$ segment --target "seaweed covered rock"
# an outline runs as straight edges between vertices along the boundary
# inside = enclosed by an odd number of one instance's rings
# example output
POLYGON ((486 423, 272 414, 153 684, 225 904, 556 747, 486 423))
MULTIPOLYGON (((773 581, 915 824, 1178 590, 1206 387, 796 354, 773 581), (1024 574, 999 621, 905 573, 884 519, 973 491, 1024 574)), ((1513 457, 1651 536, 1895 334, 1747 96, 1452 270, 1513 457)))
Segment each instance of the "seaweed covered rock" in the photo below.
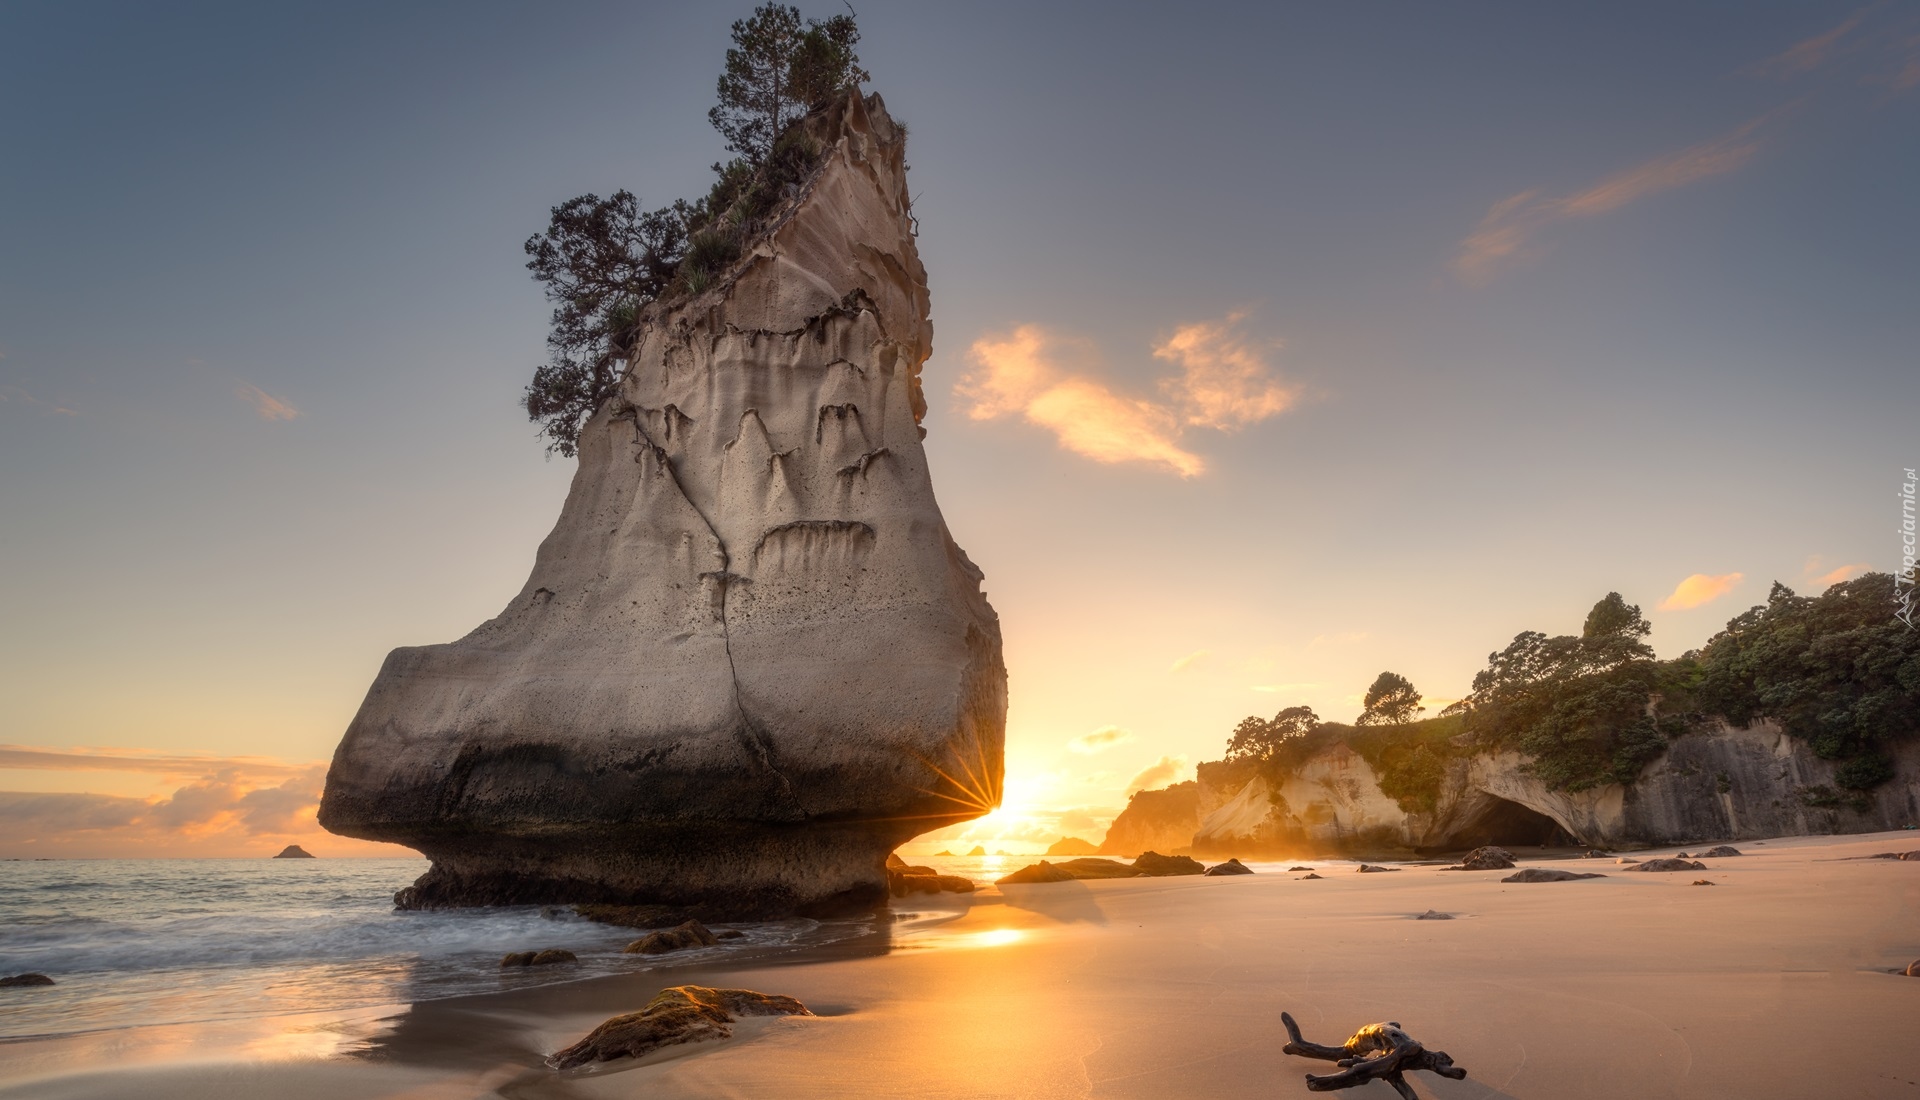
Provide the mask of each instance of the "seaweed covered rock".
POLYGON ((630 943, 623 949, 623 953, 652 955, 663 954, 691 947, 716 946, 720 940, 713 933, 698 921, 689 920, 671 929, 655 932, 630 943))
POLYGON ((1482 846, 1471 851, 1462 861, 1458 869, 1465 870, 1485 870, 1508 869, 1515 866, 1515 858, 1511 852, 1496 846, 1482 846))
POLYGON ((334 755, 319 816, 334 833, 416 847, 433 867, 395 899, 400 907, 599 903, 674 907, 737 920, 869 911, 889 897, 884 857, 911 836, 987 813, 1000 801, 1006 686, 999 624, 981 589, 983 576, 952 539, 935 500, 923 446, 921 368, 933 349, 926 275, 916 251, 904 159, 906 136, 877 97, 852 94, 801 123, 821 150, 817 168, 787 196, 737 262, 697 293, 652 303, 641 312, 620 390, 582 427, 573 487, 524 587, 499 615, 455 642, 392 651, 334 755))
POLYGON ((1707 869, 1704 864, 1693 860, 1681 858, 1666 858, 1644 861, 1629 869, 1638 872, 1657 872, 1702 871, 1707 869))
POLYGON ((555 1053, 547 1062, 554 1068, 563 1069, 625 1057, 640 1057, 666 1046, 731 1037, 730 1023, 740 1016, 813 1015, 804 1005, 794 998, 740 989, 721 989, 690 985, 671 987, 657 994, 641 1011, 609 1018, 579 1041, 555 1053))
POLYGON ((1255 874, 1253 870, 1247 867, 1236 858, 1230 858, 1225 862, 1206 869, 1204 874, 1208 876, 1227 876, 1255 874))
POLYGON ((1605 877, 1601 872, 1573 872, 1564 870, 1547 868, 1528 868, 1502 878, 1502 883, 1529 883, 1560 882, 1605 877))
POLYGON ((1191 857, 1178 855, 1166 856, 1150 850, 1138 856, 1131 865, 1136 872, 1153 877, 1192 875, 1201 875, 1205 873, 1205 866, 1191 857))
POLYGON ((503 957, 500 964, 501 968, 511 968, 541 966, 578 962, 577 957, 573 952, 563 949, 551 948, 542 950, 511 953, 503 957))
POLYGON ((996 885, 1019 885, 1074 881, 1076 876, 1060 866, 1042 860, 1037 863, 1017 870, 997 880, 996 885))

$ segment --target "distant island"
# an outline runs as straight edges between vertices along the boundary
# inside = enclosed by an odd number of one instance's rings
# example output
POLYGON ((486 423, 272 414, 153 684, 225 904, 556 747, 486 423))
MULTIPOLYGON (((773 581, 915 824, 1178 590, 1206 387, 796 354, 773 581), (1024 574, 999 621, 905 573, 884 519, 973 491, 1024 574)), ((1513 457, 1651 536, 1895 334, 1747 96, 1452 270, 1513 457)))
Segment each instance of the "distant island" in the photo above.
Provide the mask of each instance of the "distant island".
POLYGON ((317 858, 297 844, 293 844, 286 847, 272 858, 279 859, 310 859, 317 858))

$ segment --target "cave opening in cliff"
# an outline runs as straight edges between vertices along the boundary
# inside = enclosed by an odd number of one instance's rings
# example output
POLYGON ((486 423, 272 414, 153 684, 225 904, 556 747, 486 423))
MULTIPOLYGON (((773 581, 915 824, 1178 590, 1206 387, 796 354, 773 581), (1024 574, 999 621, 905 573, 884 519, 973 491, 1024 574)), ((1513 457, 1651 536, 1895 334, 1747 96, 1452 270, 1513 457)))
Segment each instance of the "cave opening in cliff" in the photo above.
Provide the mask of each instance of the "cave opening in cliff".
POLYGON ((1483 792, 1473 810, 1450 839, 1449 847, 1470 848, 1488 845, 1507 847, 1551 847, 1575 845, 1580 842, 1559 823, 1548 816, 1519 803, 1483 792))

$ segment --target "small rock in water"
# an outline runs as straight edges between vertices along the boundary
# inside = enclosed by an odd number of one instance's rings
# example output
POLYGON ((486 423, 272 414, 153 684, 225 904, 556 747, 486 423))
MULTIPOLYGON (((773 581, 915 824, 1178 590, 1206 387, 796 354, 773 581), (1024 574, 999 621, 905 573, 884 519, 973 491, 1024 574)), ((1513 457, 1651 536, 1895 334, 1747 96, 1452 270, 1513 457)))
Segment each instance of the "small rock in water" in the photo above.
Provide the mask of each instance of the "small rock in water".
POLYGON ((1301 880, 1318 880, 1323 878, 1316 873, 1311 872, 1301 877, 1301 880))
POLYGON ((631 942, 623 949, 623 953, 654 955, 692 947, 718 945, 718 938, 697 920, 688 920, 673 928, 651 933, 641 939, 631 942))
POLYGON ((1075 877, 1072 873, 1044 860, 1013 872, 995 881, 999 885, 1012 885, 1035 884, 1074 881, 1075 877))
POLYGON ((541 966, 578 962, 577 957, 573 952, 563 949, 545 949, 538 951, 529 951, 510 953, 502 958, 500 966, 506 968, 541 966))
POLYGON ((1202 864, 1188 856, 1166 856, 1150 850, 1141 854, 1131 865, 1133 869, 1145 875, 1159 877, 1163 876, 1202 875, 1206 869, 1202 864))
POLYGON ((660 992, 641 1011, 612 1017, 574 1044, 554 1054, 547 1063, 555 1069, 567 1069, 592 1062, 607 1061, 623 1057, 639 1057, 665 1046, 731 1036, 730 1024, 738 1016, 813 1015, 803 1004, 794 998, 740 989, 719 989, 691 985, 671 987, 660 992))
POLYGON ((1491 870, 1512 868, 1515 864, 1515 858, 1511 852, 1499 847, 1489 845, 1474 849, 1462 861, 1459 870, 1491 870))
POLYGON ((287 846, 279 853, 271 858, 280 859, 311 859, 316 858, 297 844, 287 846))
POLYGON ((1523 883, 1560 882, 1594 878, 1607 876, 1600 873, 1588 872, 1575 872, 1546 868, 1527 868, 1499 880, 1504 883, 1523 883))
POLYGON ((888 869, 889 889, 891 896, 898 898, 917 893, 972 893, 977 888, 972 880, 966 877, 939 874, 931 867, 904 865, 888 869))
POLYGON ((1633 870, 1642 872, 1704 871, 1708 869, 1704 864, 1689 859, 1674 857, 1675 858, 1655 859, 1638 864, 1633 870))
POLYGON ((1204 875, 1211 876, 1245 875, 1255 873, 1252 869, 1247 867, 1236 858, 1231 858, 1225 862, 1206 869, 1204 875))
POLYGON ((1290 872, 1307 871, 1312 871, 1313 868, 1306 866, 1293 866, 1286 869, 1290 872))
POLYGON ((745 938, 745 933, 737 929, 725 929, 714 932, 715 938, 719 940, 728 940, 745 938))
POLYGON ((1452 914, 1431 909, 1421 914, 1417 915, 1414 919, 1419 920, 1451 920, 1455 918, 1452 914))
POLYGON ((1401 868, 1393 868, 1366 864, 1362 863, 1357 869, 1358 873, 1379 873, 1399 871, 1401 868))
POLYGON ((1713 882, 1705 879, 1696 879, 1690 884, 1696 886, 1712 886, 1717 885, 1713 882))
POLYGON ((1699 854, 1698 858, 1727 858, 1743 855, 1738 849, 1727 845, 1721 845, 1699 854))
POLYGON ((0 977, 0 987, 39 987, 52 986, 56 984, 54 980, 44 974, 35 972, 30 972, 22 974, 4 977, 0 977))

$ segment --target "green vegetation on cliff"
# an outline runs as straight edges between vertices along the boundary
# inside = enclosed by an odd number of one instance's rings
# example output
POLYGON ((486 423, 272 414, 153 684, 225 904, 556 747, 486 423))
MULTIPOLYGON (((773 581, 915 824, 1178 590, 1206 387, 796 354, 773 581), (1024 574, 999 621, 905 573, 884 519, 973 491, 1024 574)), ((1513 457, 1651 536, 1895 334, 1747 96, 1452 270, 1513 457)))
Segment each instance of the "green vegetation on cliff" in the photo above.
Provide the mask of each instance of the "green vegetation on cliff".
POLYGON ((530 419, 540 424, 550 452, 573 457, 581 427, 619 387, 643 307, 657 299, 705 291, 734 264, 797 185, 808 177, 824 150, 802 125, 809 112, 837 99, 869 78, 853 49, 861 36, 850 14, 804 23, 797 8, 768 2, 731 27, 734 46, 728 50, 709 119, 736 158, 712 166, 717 178, 706 196, 647 211, 632 193, 621 189, 605 199, 588 193, 553 208, 548 228, 525 241, 529 269, 553 303, 548 361, 537 368, 521 400, 530 419))
POLYGON ((1520 634, 1475 677, 1471 694, 1432 719, 1415 721, 1421 696, 1404 677, 1384 671, 1366 695, 1366 709, 1354 726, 1322 721, 1308 706, 1287 707, 1270 720, 1248 716, 1232 732, 1223 765, 1238 772, 1266 774, 1272 785, 1336 742, 1366 758, 1385 792, 1409 812, 1433 811, 1451 762, 1476 752, 1511 750, 1526 756, 1529 769, 1551 788, 1572 792, 1631 782, 1679 736, 1717 720, 1740 726, 1770 718, 1823 759, 1839 761, 1835 783, 1854 792, 1868 791, 1894 776, 1885 747, 1920 734, 1920 634, 1893 615, 1893 577, 1869 574, 1834 586, 1818 597, 1801 597, 1776 582, 1767 602, 1736 617, 1701 649, 1660 662, 1645 640, 1652 630, 1638 608, 1612 592, 1592 606, 1579 635, 1520 634))

